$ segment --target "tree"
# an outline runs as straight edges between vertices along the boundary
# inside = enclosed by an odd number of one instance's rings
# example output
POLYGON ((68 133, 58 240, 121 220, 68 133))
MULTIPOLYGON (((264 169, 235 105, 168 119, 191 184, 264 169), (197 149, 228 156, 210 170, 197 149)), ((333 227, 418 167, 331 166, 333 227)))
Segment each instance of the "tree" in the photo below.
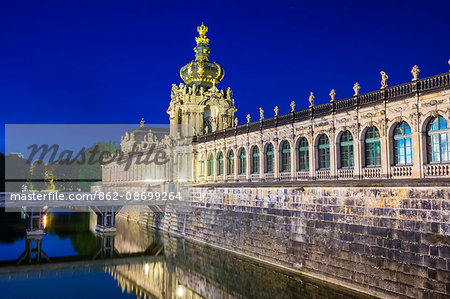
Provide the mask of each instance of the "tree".
MULTIPOLYGON (((86 158, 84 162, 80 165, 78 178, 80 180, 78 184, 81 191, 90 191, 91 184, 96 181, 101 181, 102 177, 102 170, 100 160, 102 153, 106 152, 112 154, 118 150, 114 142, 99 142, 86 150, 86 158)), ((102 157, 102 159, 106 159, 106 157, 102 157)))

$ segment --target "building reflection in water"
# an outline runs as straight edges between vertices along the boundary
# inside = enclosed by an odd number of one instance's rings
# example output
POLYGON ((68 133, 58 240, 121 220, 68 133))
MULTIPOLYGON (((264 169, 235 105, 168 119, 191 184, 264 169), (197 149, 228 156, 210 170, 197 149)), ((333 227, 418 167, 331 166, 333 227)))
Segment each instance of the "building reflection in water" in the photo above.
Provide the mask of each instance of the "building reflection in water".
POLYGON ((155 230, 139 225, 134 222, 118 217, 117 222, 117 233, 115 239, 115 244, 117 252, 135 252, 144 251, 149 254, 141 263, 113 265, 106 266, 104 270, 116 280, 122 292, 133 293, 139 298, 276 298, 360 298, 362 294, 353 294, 341 289, 334 289, 329 285, 271 268, 263 264, 216 249, 181 239, 177 239, 155 230), (163 259, 156 258, 163 254, 163 259))

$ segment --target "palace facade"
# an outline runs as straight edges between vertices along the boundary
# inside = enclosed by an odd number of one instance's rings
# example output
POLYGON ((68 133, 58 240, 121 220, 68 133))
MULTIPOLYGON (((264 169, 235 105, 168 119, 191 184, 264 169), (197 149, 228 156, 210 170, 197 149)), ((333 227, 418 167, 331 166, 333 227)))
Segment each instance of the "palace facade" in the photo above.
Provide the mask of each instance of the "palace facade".
MULTIPOLYGON (((291 113, 278 115, 279 108, 275 107, 273 116, 267 117, 261 107, 259 120, 252 122, 249 114, 245 124, 238 125, 234 98, 230 88, 219 90, 217 86, 225 74, 221 65, 209 61, 209 40, 206 36, 208 28, 202 24, 198 29, 199 35, 196 39, 195 59, 181 68, 180 75, 184 82, 178 85, 172 84, 171 100, 168 110, 171 128, 170 135, 174 138, 187 138, 192 141, 192 158, 186 158, 186 154, 171 148, 167 137, 162 140, 145 135, 143 127, 127 134, 122 139, 121 148, 129 150, 136 141, 134 134, 138 133, 144 143, 163 143, 174 158, 163 173, 177 173, 188 168, 190 180, 197 183, 291 181, 380 179, 449 177, 450 167, 449 123, 450 119, 450 72, 426 78, 419 79, 420 69, 415 65, 411 71, 412 81, 389 87, 387 73, 381 72, 381 86, 379 90, 361 94, 358 82, 354 86, 354 96, 337 100, 335 90, 330 91, 330 102, 316 106, 313 92, 309 98, 310 108, 297 111, 295 102, 291 102, 291 113)), ((143 165, 137 165, 131 174, 124 174, 121 165, 108 165, 103 168, 103 182, 145 181, 152 172, 143 165)))

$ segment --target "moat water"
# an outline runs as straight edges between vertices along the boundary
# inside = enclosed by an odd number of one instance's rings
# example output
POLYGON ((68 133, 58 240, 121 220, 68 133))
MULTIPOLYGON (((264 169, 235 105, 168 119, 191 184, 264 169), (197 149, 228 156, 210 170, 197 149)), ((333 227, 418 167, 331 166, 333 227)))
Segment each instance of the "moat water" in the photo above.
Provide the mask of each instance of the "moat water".
POLYGON ((122 218, 117 219, 117 232, 113 234, 101 234, 94 232, 95 222, 91 213, 67 213, 49 214, 45 220, 45 232, 43 236, 27 237, 25 231, 25 221, 20 213, 0 213, 0 298, 119 298, 123 297, 136 298, 357 298, 361 296, 344 289, 288 272, 226 252, 180 238, 175 238, 150 228, 141 226, 122 218))

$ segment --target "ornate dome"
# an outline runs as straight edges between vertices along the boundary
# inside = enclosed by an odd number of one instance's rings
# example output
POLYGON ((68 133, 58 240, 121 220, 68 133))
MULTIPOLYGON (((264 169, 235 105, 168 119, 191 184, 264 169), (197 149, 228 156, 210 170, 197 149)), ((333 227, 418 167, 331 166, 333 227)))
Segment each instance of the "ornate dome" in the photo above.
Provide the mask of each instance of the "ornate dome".
POLYGON ((194 50, 196 54, 195 60, 190 62, 181 68, 180 73, 181 78, 186 84, 188 86, 196 85, 196 87, 202 87, 206 89, 218 84, 224 76, 224 70, 220 65, 209 61, 209 55, 210 51, 209 44, 209 39, 205 36, 209 28, 202 24, 202 25, 197 28, 199 35, 196 39, 197 44, 194 50))

